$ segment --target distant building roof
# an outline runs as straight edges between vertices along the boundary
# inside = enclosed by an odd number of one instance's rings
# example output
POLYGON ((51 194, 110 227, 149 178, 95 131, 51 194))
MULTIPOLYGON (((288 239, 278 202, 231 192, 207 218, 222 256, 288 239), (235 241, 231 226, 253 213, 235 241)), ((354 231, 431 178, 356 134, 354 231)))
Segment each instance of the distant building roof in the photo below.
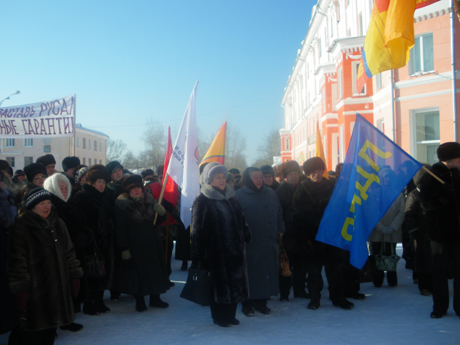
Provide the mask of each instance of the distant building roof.
POLYGON ((83 127, 80 123, 75 124, 76 128, 78 128, 88 131, 101 135, 106 136, 108 138, 110 137, 106 134, 102 132, 93 130, 88 128, 83 127))

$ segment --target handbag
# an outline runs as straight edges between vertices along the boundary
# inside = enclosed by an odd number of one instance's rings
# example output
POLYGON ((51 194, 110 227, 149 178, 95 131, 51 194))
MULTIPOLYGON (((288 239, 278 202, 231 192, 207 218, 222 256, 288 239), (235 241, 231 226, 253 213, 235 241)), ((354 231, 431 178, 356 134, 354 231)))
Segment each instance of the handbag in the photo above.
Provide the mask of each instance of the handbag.
POLYGON ((384 271, 388 271, 392 272, 396 271, 398 262, 401 258, 396 254, 393 246, 393 242, 390 242, 391 253, 390 255, 386 255, 382 252, 384 252, 384 241, 382 240, 381 244, 380 253, 376 254, 375 253, 376 268, 379 270, 384 271))
POLYGON ((211 279, 210 272, 202 268, 200 264, 196 267, 190 267, 186 283, 180 295, 180 297, 203 306, 210 306, 210 300, 212 284, 211 279))
POLYGON ((86 275, 89 277, 93 277, 98 278, 106 276, 105 264, 105 260, 103 255, 97 253, 97 248, 94 236, 90 230, 91 237, 92 235, 94 253, 86 256, 86 275))
POLYGON ((292 273, 289 266, 289 260, 285 249, 283 243, 281 235, 279 235, 279 247, 280 245, 279 252, 279 264, 280 274, 284 277, 290 277, 292 273))

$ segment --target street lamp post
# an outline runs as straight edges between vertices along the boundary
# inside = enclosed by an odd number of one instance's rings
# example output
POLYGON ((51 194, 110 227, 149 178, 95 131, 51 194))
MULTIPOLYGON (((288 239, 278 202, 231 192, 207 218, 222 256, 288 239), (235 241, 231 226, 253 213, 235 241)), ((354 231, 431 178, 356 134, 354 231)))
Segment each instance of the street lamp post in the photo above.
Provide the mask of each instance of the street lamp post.
MULTIPOLYGON (((12 96, 20 93, 20 92, 18 89, 17 91, 13 93, 7 97, 0 101, 0 108, 2 104, 5 100, 11 99, 9 98, 12 96)), ((0 138, 0 153, 4 152, 3 151, 3 138, 0 138)))

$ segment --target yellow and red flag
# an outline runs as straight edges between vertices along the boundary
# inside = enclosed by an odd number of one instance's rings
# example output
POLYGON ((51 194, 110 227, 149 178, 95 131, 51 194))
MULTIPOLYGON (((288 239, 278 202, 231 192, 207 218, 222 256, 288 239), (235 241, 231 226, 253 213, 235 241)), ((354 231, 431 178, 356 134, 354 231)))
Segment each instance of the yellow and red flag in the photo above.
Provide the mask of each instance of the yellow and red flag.
POLYGON ((418 9, 432 4, 439 1, 440 0, 416 0, 416 9, 418 9))
POLYGON ((320 157, 323 161, 326 167, 325 172, 324 170, 323 176, 324 178, 329 179, 329 177, 327 171, 327 164, 325 158, 324 150, 323 147, 320 133, 319 126, 318 122, 317 121, 316 136, 316 157, 320 157))
POLYGON ((200 164, 201 165, 208 162, 217 162, 224 165, 225 157, 225 150, 226 136, 227 122, 225 122, 219 130, 200 164))
MULTIPOLYGON (((361 60, 358 71, 357 80, 357 89, 361 91, 367 79, 381 72, 392 69, 396 69, 404 66, 408 63, 410 56, 410 50, 414 45, 414 27, 413 22, 416 5, 416 1, 398 0, 375 0, 372 12, 369 27, 366 36, 361 60)), ((429 0, 426 1, 418 0, 418 5, 422 7, 433 3, 429 0)))

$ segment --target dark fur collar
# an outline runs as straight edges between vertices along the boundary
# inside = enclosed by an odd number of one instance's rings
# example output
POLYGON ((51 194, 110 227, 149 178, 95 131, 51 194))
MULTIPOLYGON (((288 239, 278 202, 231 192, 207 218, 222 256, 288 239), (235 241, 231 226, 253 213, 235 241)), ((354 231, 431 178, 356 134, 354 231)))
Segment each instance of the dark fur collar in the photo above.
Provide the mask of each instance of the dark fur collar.
POLYGON ((124 193, 119 196, 116 201, 116 205, 123 211, 127 214, 130 219, 137 223, 142 223, 144 220, 153 221, 155 212, 154 213, 153 206, 156 202, 152 195, 146 191, 144 191, 141 202, 139 202, 130 197, 127 193, 124 193))

